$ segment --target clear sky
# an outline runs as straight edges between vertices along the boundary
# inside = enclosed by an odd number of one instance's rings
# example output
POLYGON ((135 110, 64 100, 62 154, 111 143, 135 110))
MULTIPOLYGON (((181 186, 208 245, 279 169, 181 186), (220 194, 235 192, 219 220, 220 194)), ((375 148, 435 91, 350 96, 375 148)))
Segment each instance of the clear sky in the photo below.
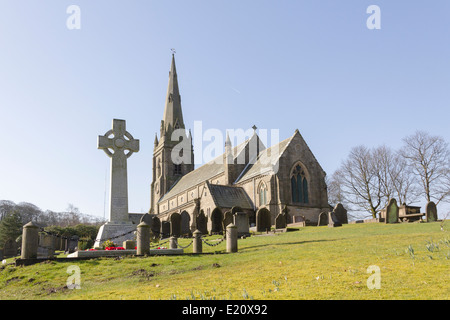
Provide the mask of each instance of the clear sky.
POLYGON ((0 160, 0 199, 33 203, 43 210, 64 211, 70 202, 87 214, 104 217, 105 185, 109 178, 109 158, 97 146, 97 137, 110 129, 113 118, 126 119, 128 131, 140 142, 141 150, 128 159, 129 212, 148 212, 150 205, 150 185, 152 177, 152 156, 154 136, 159 129, 163 113, 172 48, 176 49, 177 70, 186 127, 194 129, 194 121, 202 121, 203 129, 247 129, 255 125, 259 128, 280 130, 280 140, 290 137, 297 127, 326 172, 331 176, 354 145, 363 144, 371 148, 385 144, 395 149, 401 146, 402 138, 420 129, 450 141, 450 1, 312 0, 229 0, 225 1, 197 0, 146 1, 80 0, 0 0, 0 134, 2 138, 0 160), (378 5, 381 10, 381 29, 368 30, 366 22, 370 15, 366 11, 369 5, 378 5), (66 24, 70 15, 66 11, 71 4, 80 7, 80 29, 69 29, 66 24))

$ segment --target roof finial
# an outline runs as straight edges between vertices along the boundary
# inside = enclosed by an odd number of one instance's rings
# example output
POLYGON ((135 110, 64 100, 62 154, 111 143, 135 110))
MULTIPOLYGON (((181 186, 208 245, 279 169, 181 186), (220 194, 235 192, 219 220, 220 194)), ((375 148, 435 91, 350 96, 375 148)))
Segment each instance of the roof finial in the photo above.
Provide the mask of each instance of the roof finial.
POLYGON ((256 125, 253 125, 252 128, 254 131, 255 133, 257 128, 256 125))
POLYGON ((171 50, 173 56, 176 52, 175 48, 171 48, 170 50, 171 50))

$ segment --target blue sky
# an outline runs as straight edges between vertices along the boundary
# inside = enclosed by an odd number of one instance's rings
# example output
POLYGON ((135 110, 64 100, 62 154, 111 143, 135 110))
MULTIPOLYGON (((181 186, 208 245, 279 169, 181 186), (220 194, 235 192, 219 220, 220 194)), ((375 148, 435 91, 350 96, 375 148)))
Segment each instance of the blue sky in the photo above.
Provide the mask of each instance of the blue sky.
POLYGON ((325 171, 331 176, 354 145, 363 144, 370 147, 385 144, 395 149, 401 146, 402 138, 420 129, 450 141, 449 117, 450 87, 450 1, 312 1, 287 0, 167 1, 1 0, 0 8, 0 133, 3 138, 0 161, 0 199, 32 202, 44 210, 63 211, 70 202, 86 213, 103 217, 104 209, 105 180, 109 180, 109 159, 97 146, 97 137, 110 129, 113 118, 126 119, 128 131, 141 142, 141 150, 128 159, 129 212, 145 212, 149 210, 153 141, 162 119, 172 48, 176 49, 177 69, 186 128, 194 128, 194 121, 203 121, 203 129, 247 129, 255 125, 259 128, 280 130, 280 140, 289 137, 298 128, 325 171), (366 8, 373 3, 381 8, 381 30, 368 30, 366 8), (81 30, 69 30, 66 25, 68 6, 76 4, 81 10, 81 30))

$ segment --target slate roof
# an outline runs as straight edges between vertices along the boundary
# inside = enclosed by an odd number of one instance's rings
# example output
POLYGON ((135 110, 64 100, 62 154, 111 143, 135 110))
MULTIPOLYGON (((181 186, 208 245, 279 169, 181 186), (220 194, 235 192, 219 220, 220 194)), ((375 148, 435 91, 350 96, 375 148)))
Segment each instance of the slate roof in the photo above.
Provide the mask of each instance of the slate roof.
MULTIPOLYGON (((178 194, 187 190, 220 174, 224 172, 223 158, 223 154, 211 161, 192 171, 181 177, 175 183, 172 187, 157 203, 167 200, 178 194)), ((235 159, 245 150, 245 146, 257 135, 255 134, 250 138, 245 141, 239 145, 234 147, 232 151, 235 159)))
POLYGON ((262 151, 258 154, 257 159, 252 161, 249 163, 235 182, 236 183, 242 182, 246 180, 261 174, 270 174, 278 172, 278 161, 280 157, 284 152, 294 136, 292 136, 275 145, 262 151))
POLYGON ((244 209, 253 209, 252 204, 245 190, 241 187, 228 186, 212 184, 208 184, 211 196, 212 196, 216 206, 223 208, 231 208, 234 206, 238 206, 244 209))

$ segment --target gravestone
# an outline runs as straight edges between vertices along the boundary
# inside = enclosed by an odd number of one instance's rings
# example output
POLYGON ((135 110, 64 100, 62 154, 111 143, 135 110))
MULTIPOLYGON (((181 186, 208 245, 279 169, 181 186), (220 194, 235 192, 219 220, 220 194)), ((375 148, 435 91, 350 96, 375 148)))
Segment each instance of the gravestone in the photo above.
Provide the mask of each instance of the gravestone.
POLYGON ((333 210, 334 214, 338 221, 342 224, 347 224, 348 222, 347 210, 344 207, 341 203, 338 203, 334 208, 333 210))
POLYGON ((159 218, 154 214, 145 213, 141 218, 139 222, 141 223, 144 222, 148 225, 149 225, 151 230, 154 235, 159 236, 161 231, 161 223, 159 218))
POLYGON ((6 258, 13 257, 17 256, 18 252, 18 247, 17 243, 13 240, 12 239, 8 239, 4 244, 3 249, 3 256, 6 258))
MULTIPOLYGON (((48 258, 52 258, 54 256, 55 244, 55 237, 51 235, 43 233, 41 235, 40 233, 39 247, 41 248, 45 248, 46 253, 42 255, 44 255, 48 258)), ((38 249, 38 258, 40 254, 40 253, 38 249)), ((42 249, 41 251, 41 256, 42 254, 42 249)))
POLYGON ((53 257, 49 248, 45 247, 38 246, 37 253, 37 258, 40 259, 46 259, 51 258, 53 257))
POLYGON ((342 224, 338 219, 334 211, 332 211, 328 213, 328 227, 338 227, 342 226, 342 224))
POLYGON ((282 211, 283 215, 284 214, 286 222, 286 224, 293 222, 291 216, 289 215, 289 211, 290 211, 287 206, 288 205, 285 205, 282 211))
POLYGON ((317 226, 323 226, 328 224, 328 212, 323 211, 323 212, 320 213, 318 218, 318 222, 317 226))
POLYGON ((283 229, 287 227, 286 218, 286 216, 283 212, 278 214, 275 220, 275 228, 278 229, 283 229))
POLYGON ((141 217, 140 222, 140 223, 144 222, 148 225, 151 226, 152 224, 152 220, 153 214, 146 213, 141 217))
POLYGON ((230 211, 226 211, 224 215, 223 224, 223 229, 226 230, 226 228, 229 224, 233 223, 233 213, 230 211))
POLYGON ((223 229, 223 216, 222 211, 218 208, 216 208, 212 211, 211 216, 211 231, 209 231, 213 234, 222 233, 223 229))
POLYGON ((155 215, 153 215, 151 219, 151 230, 154 235, 159 236, 160 234, 161 226, 161 222, 159 218, 155 215))
POLYGON ((181 216, 179 213, 173 212, 175 213, 172 213, 169 219, 170 221, 170 235, 172 236, 179 237, 181 234, 181 216))
POLYGON ((101 247, 101 243, 109 239, 116 243, 121 243, 134 237, 133 231, 136 231, 136 226, 129 220, 128 213, 127 163, 127 159, 135 152, 139 152, 139 140, 134 139, 132 135, 126 131, 126 124, 125 120, 113 119, 112 128, 103 135, 98 137, 98 149, 102 149, 111 159, 110 194, 109 221, 100 227, 94 247, 101 247))
POLYGON ((201 233, 203 235, 207 234, 207 224, 206 217, 203 211, 204 210, 200 210, 200 212, 197 217, 197 228, 201 233))
POLYGON ((249 226, 249 218, 246 212, 236 212, 233 217, 234 219, 234 225, 237 227, 237 231, 238 237, 246 236, 250 235, 249 226))
POLYGON ((66 241, 66 247, 65 251, 68 253, 72 253, 75 252, 78 247, 79 236, 74 236, 70 238, 67 238, 66 241))
POLYGON ((132 240, 127 240, 123 242, 123 245, 122 245, 125 250, 134 250, 136 246, 136 241, 132 240))
POLYGON ((170 221, 162 221, 161 224, 161 239, 164 238, 168 238, 170 235, 170 221))
POLYGON ((433 222, 438 220, 437 209, 436 204, 432 201, 431 201, 427 203, 426 208, 426 216, 427 222, 433 222))
POLYGON ((256 231, 259 232, 263 232, 270 231, 271 227, 271 214, 269 210, 265 208, 261 208, 257 211, 256 216, 256 231))
POLYGON ((397 204, 396 199, 392 198, 391 198, 386 208, 386 214, 385 223, 397 223, 399 218, 399 208, 397 204))
POLYGON ((180 223, 181 231, 181 235, 185 236, 189 236, 191 235, 190 222, 190 214, 185 211, 184 210, 181 214, 181 219, 180 223))

